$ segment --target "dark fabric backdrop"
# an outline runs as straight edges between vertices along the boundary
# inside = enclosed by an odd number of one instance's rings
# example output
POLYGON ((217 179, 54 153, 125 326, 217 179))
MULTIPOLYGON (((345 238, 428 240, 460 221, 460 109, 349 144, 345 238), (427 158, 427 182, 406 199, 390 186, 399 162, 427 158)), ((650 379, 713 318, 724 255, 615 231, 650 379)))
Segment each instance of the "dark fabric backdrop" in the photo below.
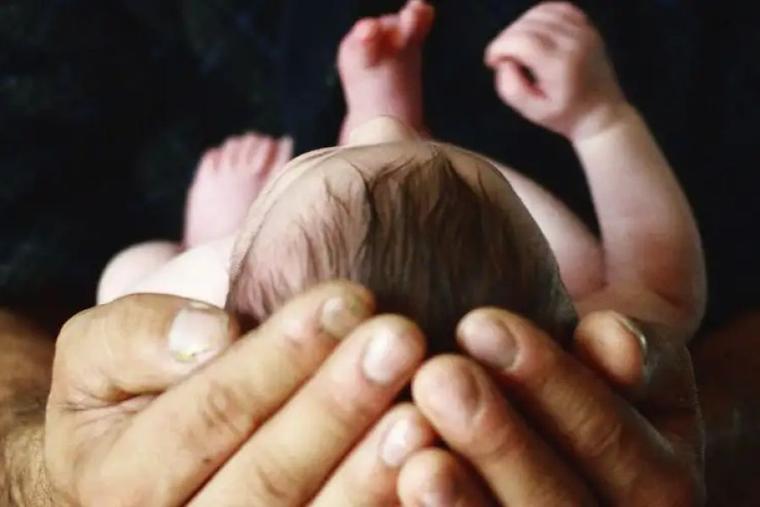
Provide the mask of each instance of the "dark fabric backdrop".
MULTIPOLYGON (((151 238, 180 238, 185 193, 195 164, 203 149, 247 128, 296 135, 298 151, 333 143, 344 111, 333 60, 338 41, 357 17, 397 9, 403 1, 313 0, 5 0, 0 11, 0 304, 50 318, 51 325, 92 304, 98 274, 112 254, 126 245, 151 238)), ((591 0, 579 2, 601 26, 627 93, 643 112, 674 165, 697 212, 706 247, 711 287, 707 326, 712 326, 749 307, 760 307, 760 274, 755 222, 760 210, 760 198, 756 196, 760 158, 757 154, 760 100, 760 34, 749 11, 752 3, 700 0, 645 0, 634 2, 591 0)), ((526 123, 501 104, 494 94, 490 74, 481 64, 483 47, 496 33, 534 2, 522 0, 438 0, 438 19, 426 50, 425 86, 428 120, 436 136, 487 153, 522 170, 561 196, 593 227, 593 211, 580 170, 566 142, 526 123)))

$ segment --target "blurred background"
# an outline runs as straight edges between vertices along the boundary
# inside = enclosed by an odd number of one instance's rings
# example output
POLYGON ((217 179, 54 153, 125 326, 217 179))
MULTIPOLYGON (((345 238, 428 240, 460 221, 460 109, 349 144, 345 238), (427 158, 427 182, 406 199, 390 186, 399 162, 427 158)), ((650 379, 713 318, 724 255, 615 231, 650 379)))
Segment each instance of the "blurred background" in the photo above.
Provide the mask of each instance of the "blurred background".
MULTIPOLYGON (((185 193, 200 153, 226 137, 250 129, 295 135, 299 151, 333 143, 344 107, 333 62, 338 41, 359 16, 396 10, 403 1, 353 0, 123 0, 6 0, 0 7, 0 303, 61 318, 92 304, 97 276, 111 254, 126 245, 149 238, 180 238, 185 193)), ((708 329, 760 303, 760 275, 756 220, 760 216, 758 134, 760 122, 760 34, 745 2, 682 0, 597 1, 579 2, 602 28, 627 94, 643 112, 668 155, 695 208, 706 246, 711 288, 708 329)), ((593 226, 593 209, 579 168, 566 142, 517 118, 495 97, 490 74, 481 63, 485 43, 534 2, 518 0, 437 1, 437 23, 426 50, 426 111, 436 136, 489 154, 524 171, 554 191, 593 226)))
MULTIPOLYGON (((200 153, 227 137, 251 129, 296 136, 298 151, 333 144, 344 109, 333 61, 338 41, 358 17, 398 9, 403 1, 343 0, 123 0, 5 0, 0 11, 0 305, 62 318, 92 304, 97 277, 110 255, 126 245, 150 238, 180 238, 185 193, 200 153)), ((628 97, 642 110, 674 166, 697 213, 707 251, 711 291, 708 328, 760 303, 760 272, 755 222, 760 206, 756 193, 760 160, 757 150, 760 88, 760 33, 746 3, 678 0, 598 1, 579 2, 602 28, 628 97)), ((550 188, 593 225, 593 212, 582 174, 566 142, 519 119, 495 97, 490 74, 481 63, 484 46, 497 33, 534 2, 511 0, 439 0, 437 23, 426 50, 426 110, 435 136, 491 155, 522 170, 550 188)))
MULTIPOLYGON (((4 0, 0 5, 0 306, 22 312, 54 328, 76 311, 92 305, 98 275, 112 254, 129 244, 153 238, 180 238, 185 195, 200 153, 231 135, 250 130, 294 135, 298 152, 334 143, 344 109, 333 60, 339 40, 358 17, 399 9, 403 0, 4 0)), ((760 36, 751 2, 698 0, 577 1, 600 26, 627 94, 645 116, 670 159, 696 211, 707 255, 711 296, 703 334, 696 339, 695 354, 708 335, 738 345, 711 353, 723 357, 708 374, 731 376, 735 361, 747 360, 747 342, 760 339, 760 274, 757 220, 760 216, 758 134, 760 122, 760 36)), ((495 97, 490 73, 482 64, 482 51, 490 39, 535 2, 520 0, 437 0, 438 17, 425 54, 425 107, 434 136, 483 152, 516 167, 552 190, 594 228, 591 201, 579 167, 567 142, 521 120, 495 97)), ((760 400, 760 383, 731 377, 735 392, 760 400)))

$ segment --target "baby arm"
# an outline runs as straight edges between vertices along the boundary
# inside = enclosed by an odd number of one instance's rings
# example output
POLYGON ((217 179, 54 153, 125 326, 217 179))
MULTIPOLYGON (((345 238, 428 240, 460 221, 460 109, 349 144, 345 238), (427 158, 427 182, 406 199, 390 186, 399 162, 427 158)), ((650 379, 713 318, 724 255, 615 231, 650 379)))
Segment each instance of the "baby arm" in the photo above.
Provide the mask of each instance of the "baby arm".
POLYGON ((700 238, 689 204, 665 157, 660 150, 643 120, 633 108, 624 107, 617 113, 619 117, 602 130, 587 137, 576 138, 573 143, 584 167, 593 197, 602 234, 607 284, 603 290, 586 298, 581 304, 594 310, 609 301, 646 319, 656 320, 658 312, 668 311, 667 319, 687 333, 695 333, 704 312, 706 296, 706 276, 700 238))
POLYGON ((577 301, 580 313, 601 309, 614 309, 640 319, 667 324, 686 336, 694 332, 704 312, 706 287, 704 263, 698 231, 688 203, 668 163, 641 117, 625 99, 605 52, 601 38, 582 12, 568 3, 544 3, 531 10, 497 37, 486 52, 486 61, 496 72, 497 91, 506 102, 528 119, 566 137, 573 145, 583 165, 594 202, 602 235, 602 283, 577 301))

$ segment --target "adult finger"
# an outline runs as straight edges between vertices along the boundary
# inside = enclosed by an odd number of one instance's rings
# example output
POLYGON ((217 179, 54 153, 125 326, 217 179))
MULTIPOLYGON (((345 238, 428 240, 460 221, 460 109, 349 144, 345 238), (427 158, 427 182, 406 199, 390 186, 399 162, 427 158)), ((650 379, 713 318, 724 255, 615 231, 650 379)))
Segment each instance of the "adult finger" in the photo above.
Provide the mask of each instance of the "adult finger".
POLYGON ((222 355, 182 383, 157 398, 146 408, 132 419, 129 426, 109 450, 118 459, 112 460, 114 470, 102 470, 104 476, 145 475, 144 463, 160 464, 148 474, 156 486, 152 491, 155 498, 145 499, 145 505, 174 505, 182 502, 208 480, 209 476, 237 450, 250 435, 308 379, 341 340, 371 313, 373 302, 366 290, 344 281, 321 286, 295 298, 256 330, 240 340, 222 355))
POLYGON ((583 319, 575 329, 573 344, 573 354, 587 366, 603 378, 627 399, 636 400, 641 398, 646 385, 645 372, 645 364, 647 349, 647 339, 631 326, 631 322, 615 312, 607 311, 591 313, 583 319))
POLYGON ((429 423, 414 405, 403 404, 391 409, 341 464, 310 505, 314 507, 325 507, 382 506, 398 504, 397 484, 399 471, 409 457, 423 448, 433 444, 436 436, 429 423))
POLYGON ((136 395, 161 392, 188 376, 193 371, 221 353, 238 338, 237 322, 220 309, 207 304, 171 296, 141 294, 126 297, 80 313, 65 324, 58 338, 51 401, 65 400, 67 406, 79 409, 109 405, 136 395))
POLYGON ((221 505, 232 491, 238 490, 237 499, 245 505, 290 506, 301 505, 315 494, 328 475, 382 413, 408 381, 424 356, 425 346, 424 338, 418 327, 408 320, 397 316, 386 315, 374 318, 355 329, 306 384, 229 459, 193 501, 193 505, 221 505))
POLYGON ((539 425, 547 436, 560 445, 573 461, 579 465, 603 500, 615 504, 626 502, 645 502, 665 499, 681 503, 690 493, 695 471, 684 463, 684 456, 629 404, 619 397, 588 369, 559 347, 557 343, 527 320, 503 310, 483 309, 471 313, 464 318, 458 330, 458 339, 468 352, 491 367, 505 389, 517 397, 526 411, 539 425))
MULTIPOLYGON (((46 444, 47 464, 52 476, 75 488, 88 488, 86 484, 78 484, 77 477, 86 477, 88 473, 78 473, 90 465, 81 460, 72 459, 72 455, 85 455, 84 448, 91 448, 104 427, 121 427, 128 416, 144 407, 159 393, 176 384, 223 351, 237 337, 237 325, 222 310, 205 304, 170 296, 150 295, 134 295, 82 312, 68 321, 59 335, 46 417, 46 444), (62 453, 62 442, 70 449, 62 453)), ((81 490, 81 497, 86 499, 91 492, 97 497, 99 492, 81 490)))
POLYGON ((588 505, 591 501, 591 496, 580 479, 571 472, 554 452, 529 426, 519 413, 509 405, 485 371, 474 362, 458 356, 438 356, 427 362, 415 376, 412 389, 415 402, 447 444, 470 462, 488 484, 496 497, 505 505, 588 505))
POLYGON ((449 452, 442 449, 431 448, 420 451, 413 455, 403 467, 398 480, 398 495, 404 506, 413 507, 446 506, 469 507, 478 507, 492 505, 492 500, 488 492, 476 478, 469 468, 449 452))
MULTIPOLYGON (((612 311, 599 311, 590 314, 582 319, 575 331, 573 349, 576 355, 591 369, 614 386, 624 396, 636 404, 658 430, 667 432, 672 442, 681 441, 692 449, 701 450, 704 437, 693 370, 688 349, 678 337, 668 336, 667 331, 654 325, 636 321, 612 311)), ((703 460, 700 453, 699 462, 703 460)))

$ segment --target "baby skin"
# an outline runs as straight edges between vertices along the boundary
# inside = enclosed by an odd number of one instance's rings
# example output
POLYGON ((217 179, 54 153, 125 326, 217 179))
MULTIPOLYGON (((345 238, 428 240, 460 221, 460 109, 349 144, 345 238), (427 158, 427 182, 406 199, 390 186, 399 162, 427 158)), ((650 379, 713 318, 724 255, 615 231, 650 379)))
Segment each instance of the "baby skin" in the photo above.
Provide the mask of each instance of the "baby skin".
POLYGON ((456 159, 461 173, 481 163, 496 166, 537 224, 556 258, 561 278, 579 314, 608 309, 672 329, 676 339, 688 339, 699 325, 705 306, 705 273, 700 241, 690 207, 672 171, 640 115, 622 94, 600 36, 581 10, 567 3, 543 3, 532 9, 499 34, 485 51, 485 64, 494 70, 496 91, 503 101, 529 120, 568 139, 581 161, 593 198, 601 233, 599 240, 561 202, 524 175, 481 156, 429 140, 422 109, 421 48, 433 23, 434 9, 420 0, 411 0, 398 14, 359 20, 339 47, 338 66, 348 108, 338 146, 303 155, 289 162, 292 142, 249 133, 205 154, 189 194, 184 245, 154 242, 133 247, 116 256, 103 273, 97 297, 102 303, 133 292, 156 292, 180 295, 223 306, 228 299, 230 280, 240 269, 247 246, 256 234, 287 227, 300 204, 309 202, 309 181, 326 181, 340 188, 343 170, 324 161, 339 160, 352 166, 375 167, 401 157, 411 157, 429 143, 456 159), (287 208, 282 202, 287 190, 287 208))

